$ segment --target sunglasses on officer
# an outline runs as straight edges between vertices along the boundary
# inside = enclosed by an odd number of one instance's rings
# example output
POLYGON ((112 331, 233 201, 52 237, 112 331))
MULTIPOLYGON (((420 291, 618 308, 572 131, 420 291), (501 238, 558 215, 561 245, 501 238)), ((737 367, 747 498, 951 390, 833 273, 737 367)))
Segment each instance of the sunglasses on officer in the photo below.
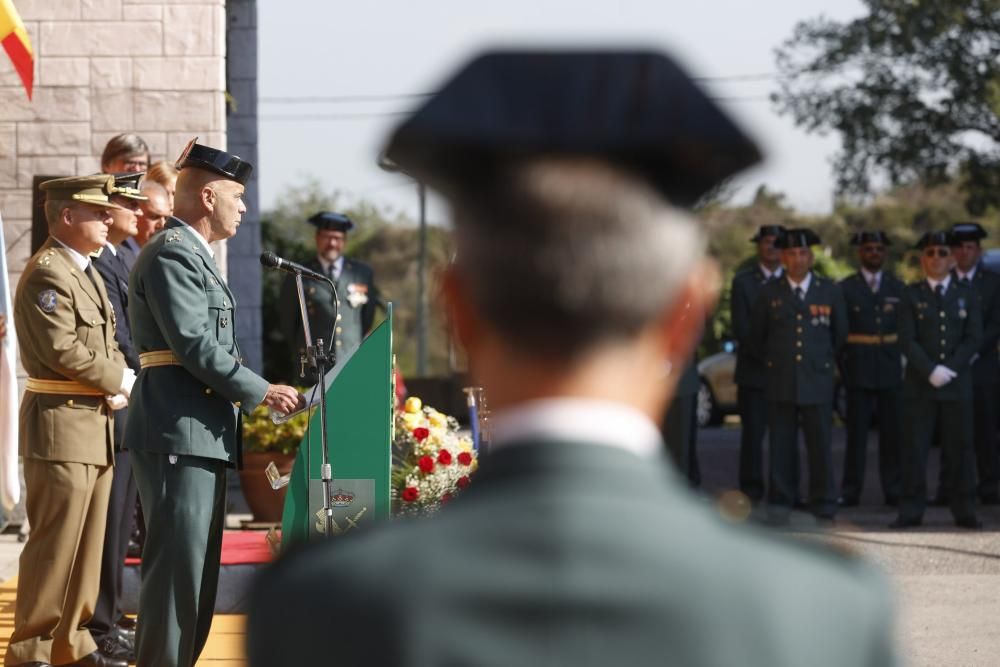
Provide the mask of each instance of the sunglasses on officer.
POLYGON ((928 258, 932 258, 936 255, 940 258, 946 258, 951 254, 951 250, 949 248, 941 246, 931 247, 924 249, 923 255, 928 258))
POLYGON ((881 244, 866 244, 861 246, 862 252, 867 253, 877 253, 881 254, 885 252, 885 246, 881 244))

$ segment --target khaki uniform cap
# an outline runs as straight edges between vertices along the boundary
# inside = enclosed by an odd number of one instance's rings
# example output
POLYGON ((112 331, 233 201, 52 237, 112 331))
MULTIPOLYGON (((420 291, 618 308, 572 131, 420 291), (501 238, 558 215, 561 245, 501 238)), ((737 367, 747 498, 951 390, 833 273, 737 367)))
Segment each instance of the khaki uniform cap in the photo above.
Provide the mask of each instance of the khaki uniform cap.
POLYGON ((42 191, 46 192, 47 199, 51 201, 74 201, 101 206, 108 208, 122 209, 126 207, 111 202, 109 196, 115 192, 114 177, 110 175, 99 174, 97 175, 68 177, 49 180, 41 183, 40 187, 42 191))

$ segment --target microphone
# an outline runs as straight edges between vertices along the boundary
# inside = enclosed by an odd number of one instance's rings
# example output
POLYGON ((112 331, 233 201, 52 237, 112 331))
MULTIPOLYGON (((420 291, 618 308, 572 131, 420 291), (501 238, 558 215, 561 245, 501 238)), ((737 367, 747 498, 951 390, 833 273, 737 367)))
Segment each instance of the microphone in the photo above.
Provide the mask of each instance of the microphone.
POLYGON ((298 274, 306 277, 330 282, 328 277, 322 274, 296 263, 282 258, 270 251, 260 254, 260 263, 265 267, 272 268, 292 274, 298 274))

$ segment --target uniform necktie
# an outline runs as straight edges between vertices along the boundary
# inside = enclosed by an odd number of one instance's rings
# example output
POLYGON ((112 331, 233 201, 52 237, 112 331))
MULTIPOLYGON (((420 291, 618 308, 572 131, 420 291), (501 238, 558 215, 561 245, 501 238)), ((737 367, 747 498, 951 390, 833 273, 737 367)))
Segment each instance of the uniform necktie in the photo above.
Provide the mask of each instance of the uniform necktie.
POLYGON ((868 282, 870 288, 873 293, 877 292, 879 284, 876 276, 871 276, 868 282))
POLYGON ((794 291, 795 293, 796 298, 800 300, 800 301, 804 300, 804 292, 802 288, 800 287, 796 287, 794 291))
POLYGON ((968 276, 963 276, 959 281, 959 283, 967 287, 970 283, 968 276))
POLYGON ((943 301, 944 291, 944 284, 939 284, 935 286, 934 290, 938 304, 940 305, 943 301))

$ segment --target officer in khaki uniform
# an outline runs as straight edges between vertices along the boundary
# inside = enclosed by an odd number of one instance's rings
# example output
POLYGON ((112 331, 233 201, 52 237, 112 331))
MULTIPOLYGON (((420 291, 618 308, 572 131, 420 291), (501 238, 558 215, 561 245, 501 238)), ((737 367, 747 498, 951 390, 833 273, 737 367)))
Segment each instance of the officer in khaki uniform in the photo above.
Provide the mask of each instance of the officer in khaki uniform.
MULTIPOLYGON (((305 279, 303 286, 312 339, 322 338, 328 348, 332 343, 337 362, 343 362, 358 348, 373 324, 376 307, 380 299, 374 282, 372 269, 366 263, 343 256, 348 234, 355 226, 349 217, 341 213, 322 211, 306 220, 316 228, 315 237, 317 256, 304 263, 306 267, 329 277, 336 287, 337 300, 328 284, 322 281, 305 279)), ((279 305, 285 336, 297 352, 294 379, 299 380, 301 369, 299 359, 305 352, 305 343, 294 277, 288 276, 283 284, 279 305)), ((316 383, 315 372, 306 365, 305 384, 316 383)))
POLYGON ((982 338, 982 317, 978 295, 972 287, 959 283, 950 273, 954 261, 951 250, 952 237, 949 232, 926 232, 918 242, 925 279, 908 286, 904 293, 899 325, 902 350, 907 359, 903 390, 904 409, 903 438, 901 449, 902 490, 898 517, 889 527, 906 528, 921 525, 926 503, 926 461, 935 426, 940 425, 942 455, 950 472, 946 483, 953 519, 959 527, 977 529, 982 526, 975 514, 975 483, 972 445, 973 407, 971 360, 979 350, 982 338))
POLYGON ((271 384, 243 365, 235 337, 235 301, 215 263, 209 242, 234 237, 245 207, 241 199, 253 166, 237 157, 192 141, 180 158, 174 217, 143 247, 129 279, 129 311, 134 343, 141 363, 125 432, 146 523, 146 540, 143 553, 136 648, 137 663, 145 667, 190 667, 196 662, 210 631, 216 596, 225 510, 225 467, 238 465, 240 458, 240 409, 247 414, 261 403, 287 414, 303 402, 294 388, 271 384))
POLYGON ((770 453, 768 503, 768 517, 777 524, 786 522, 796 495, 798 431, 800 424, 804 434, 808 460, 810 509, 818 519, 828 520, 834 517, 838 507, 831 444, 835 356, 847 336, 847 319, 842 295, 836 284, 812 273, 812 246, 821 242, 819 236, 810 229, 789 229, 775 242, 781 250, 786 275, 765 285, 755 303, 752 316, 751 343, 762 352, 765 363, 765 394, 767 401, 770 453))
POLYGON ((76 664, 91 667, 125 667, 126 662, 103 655, 83 625, 89 621, 97 598, 107 509, 114 461, 112 408, 124 407, 135 376, 126 366, 114 338, 115 317, 102 281, 87 256, 104 245, 111 222, 113 176, 103 175, 54 179, 40 185, 46 196, 45 210, 50 237, 27 264, 16 289, 14 311, 22 362, 28 378, 20 410, 19 452, 24 458, 27 516, 32 529, 20 558, 14 626, 4 664, 76 664))
POLYGON ((839 283, 847 307, 848 337, 842 352, 843 383, 847 394, 847 441, 840 504, 844 506, 857 506, 864 486, 867 446, 873 407, 875 405, 879 426, 879 472, 884 502, 893 506, 898 503, 900 491, 899 450, 901 409, 902 365, 898 336, 898 316, 904 285, 898 278, 883 269, 886 248, 890 243, 888 236, 880 231, 856 232, 850 243, 857 248, 860 267, 858 271, 839 283))

